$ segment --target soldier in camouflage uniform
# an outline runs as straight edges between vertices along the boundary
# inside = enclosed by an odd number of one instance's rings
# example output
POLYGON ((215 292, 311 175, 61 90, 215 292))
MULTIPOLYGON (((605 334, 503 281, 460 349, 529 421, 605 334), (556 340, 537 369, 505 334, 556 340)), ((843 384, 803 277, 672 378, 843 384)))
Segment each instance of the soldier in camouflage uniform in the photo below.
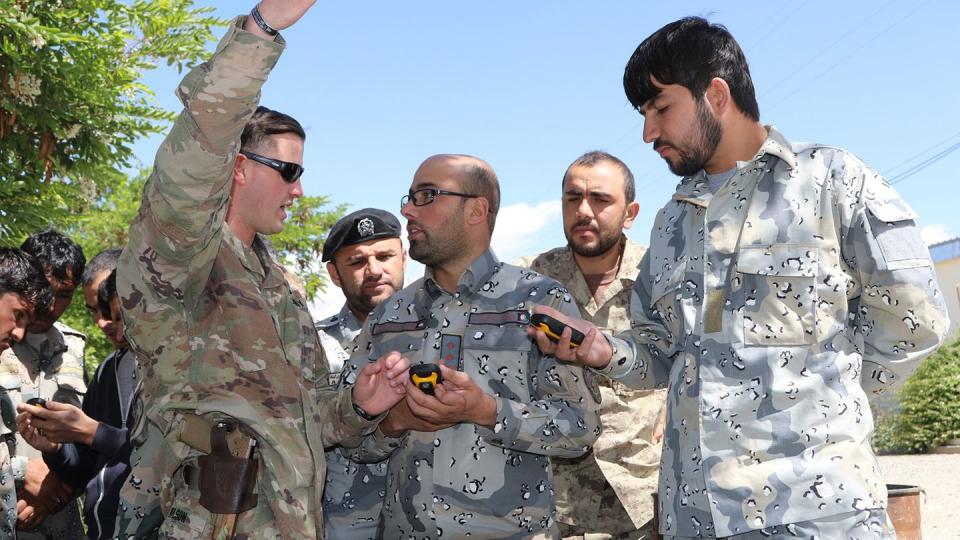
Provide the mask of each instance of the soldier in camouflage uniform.
MULTIPOLYGON (((300 181, 304 132, 293 118, 257 105, 261 88, 285 45, 276 32, 295 23, 313 2, 308 0, 263 0, 249 17, 237 17, 210 60, 191 71, 177 89, 185 108, 158 151, 155 168, 146 185, 140 211, 118 265, 118 283, 127 338, 143 365, 138 419, 131 431, 131 474, 122 491, 117 531, 139 537, 157 528, 155 508, 161 509, 161 536, 183 538, 225 537, 233 531, 239 538, 322 538, 321 496, 325 470, 323 449, 333 444, 355 444, 375 428, 383 413, 403 397, 407 361, 394 354, 366 365, 353 388, 336 391, 329 387, 328 369, 304 298, 291 290, 278 263, 268 253, 259 235, 279 233, 291 203, 303 193, 300 181), (257 443, 256 506, 239 514, 215 513, 200 503, 203 472, 199 459, 213 447, 211 429, 223 421, 257 443)), ((240 489, 236 478, 213 476, 209 494, 240 489)), ((249 446, 244 444, 239 458, 248 456, 249 446)))
POLYGON ((886 513, 886 491, 870 441, 874 429, 868 399, 899 384, 942 340, 949 323, 929 256, 915 224, 916 215, 880 175, 847 151, 824 145, 790 143, 772 127, 762 126, 745 57, 726 29, 695 17, 668 24, 642 43, 627 65, 624 81, 629 100, 645 116, 644 136, 682 179, 675 195, 657 216, 631 302, 631 332, 606 340, 584 323, 571 322, 590 334, 575 352, 562 340, 556 347, 540 335, 537 344, 563 358, 576 359, 623 383, 642 389, 669 380, 668 413, 659 485, 661 533, 671 537, 790 538, 894 538, 886 513))
MULTIPOLYGON (((600 383, 603 432, 587 455, 574 459, 553 460, 558 517, 563 537, 569 539, 591 538, 639 539, 652 537, 654 511, 652 494, 656 491, 662 433, 665 390, 634 390, 614 380, 602 379, 600 383)), ((564 175, 562 201, 564 231, 569 245, 548 251, 520 263, 565 285, 576 302, 582 317, 607 332, 617 333, 629 329, 629 304, 631 292, 645 248, 630 241, 623 231, 631 226, 639 210, 635 197, 634 177, 625 163, 610 154, 595 151, 584 154, 571 164, 564 175)))
POLYGON ((402 200, 402 213, 406 218, 411 257, 426 265, 426 275, 378 306, 366 321, 350 363, 359 365, 388 351, 399 351, 415 363, 440 364, 444 381, 431 397, 410 383, 404 408, 390 426, 382 425, 364 451, 389 455, 388 479, 379 532, 380 538, 555 538, 557 534, 550 456, 574 457, 584 454, 600 433, 599 392, 594 379, 579 368, 540 354, 525 332, 531 306, 544 303, 576 317, 576 306, 563 286, 536 273, 499 262, 489 246, 499 202, 499 184, 489 164, 470 156, 440 155, 429 158, 418 168, 408 195, 402 200))
MULTIPOLYGON (((397 218, 384 210, 365 208, 343 217, 332 227, 323 248, 322 259, 334 284, 342 290, 346 300, 339 313, 317 323, 321 347, 330 367, 331 385, 345 384, 340 377, 345 364, 350 360, 354 342, 371 310, 402 288, 406 256, 400 236, 401 228, 397 218)), ((341 448, 335 448, 326 452, 327 474, 323 497, 326 537, 339 540, 371 540, 375 539, 386 483, 387 461, 370 464, 359 464, 347 458, 341 448)), ((351 365, 348 372, 357 372, 363 365, 351 365)))
MULTIPOLYGON (((86 336, 57 321, 69 306, 80 281, 86 260, 80 247, 67 237, 52 229, 32 234, 20 247, 24 252, 34 257, 44 270, 54 296, 50 309, 38 311, 23 340, 0 354, 0 382, 15 407, 34 397, 79 406, 85 391, 83 358, 86 336)), ((11 452, 10 467, 16 483, 18 498, 17 508, 18 534, 19 539, 78 538, 83 536, 79 504, 72 498, 72 489, 47 468, 40 452, 32 448, 17 432, 15 452, 11 452)))
MULTIPOLYGON (((41 265, 31 256, 18 249, 10 248, 0 248, 0 353, 5 352, 15 343, 21 342, 27 333, 27 327, 33 323, 34 314, 48 311, 52 303, 52 290, 41 265)), ((0 425, 0 508, 0 538, 15 538, 18 502, 11 457, 16 455, 17 446, 14 420, 15 410, 13 402, 6 388, 0 386, 0 411, 2 418, 0 425)))

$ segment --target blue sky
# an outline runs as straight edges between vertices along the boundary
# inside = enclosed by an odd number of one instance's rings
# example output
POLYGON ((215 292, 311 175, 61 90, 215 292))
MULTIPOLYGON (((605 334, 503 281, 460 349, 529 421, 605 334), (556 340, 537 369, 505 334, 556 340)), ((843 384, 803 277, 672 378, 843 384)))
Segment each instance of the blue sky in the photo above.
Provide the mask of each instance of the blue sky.
MULTIPOLYGON (((756 87, 762 121, 774 125, 791 140, 821 142, 848 149, 891 179, 960 142, 957 39, 960 2, 938 1, 686 2, 454 1, 378 2, 319 2, 297 26, 284 32, 288 47, 264 89, 262 104, 295 115, 307 129, 304 186, 307 195, 325 195, 354 209, 372 205, 396 212, 416 167, 428 155, 447 152, 474 154, 490 162, 500 177, 503 200, 493 247, 504 261, 564 244, 559 211, 560 181, 567 164, 587 150, 604 149, 623 159, 635 173, 641 213, 628 235, 646 245, 655 212, 670 197, 678 180, 642 139, 642 118, 629 106, 620 84, 624 65, 639 42, 661 26, 682 16, 699 15, 727 26, 745 50, 756 87)), ((960 152, 956 151, 894 185, 917 212, 928 242, 960 235, 960 188, 955 186, 960 152)), ((172 92, 181 76, 170 68, 149 73, 145 79, 165 108, 179 109, 172 92)), ((318 317, 336 311, 343 299, 332 285, 313 311, 318 317)), ((136 145, 137 158, 149 165, 161 138, 150 138, 136 145)), ((221 1, 209 3, 225 18, 249 9, 246 3, 221 1)), ((423 269, 412 265, 407 278, 419 276, 423 269)))

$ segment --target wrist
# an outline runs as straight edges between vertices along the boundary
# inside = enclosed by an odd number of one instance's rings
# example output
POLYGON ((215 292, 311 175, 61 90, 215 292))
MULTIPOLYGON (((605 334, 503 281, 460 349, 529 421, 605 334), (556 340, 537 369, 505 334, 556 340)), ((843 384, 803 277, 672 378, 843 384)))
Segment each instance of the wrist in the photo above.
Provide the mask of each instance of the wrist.
POLYGON ((244 30, 256 34, 265 39, 272 40, 278 35, 278 30, 272 27, 263 17, 259 10, 259 3, 251 11, 244 26, 244 30))
POLYGON ((485 427, 492 430, 496 422, 498 410, 498 403, 496 398, 484 392, 481 400, 477 407, 473 408, 476 412, 471 422, 477 425, 485 427))

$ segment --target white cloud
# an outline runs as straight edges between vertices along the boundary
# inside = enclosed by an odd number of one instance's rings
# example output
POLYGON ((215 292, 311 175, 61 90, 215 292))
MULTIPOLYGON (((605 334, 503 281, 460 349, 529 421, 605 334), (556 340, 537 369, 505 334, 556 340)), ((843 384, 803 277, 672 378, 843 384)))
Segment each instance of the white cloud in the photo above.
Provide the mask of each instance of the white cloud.
POLYGON ((496 226, 491 244, 501 261, 510 262, 522 256, 537 254, 560 243, 566 243, 563 239, 561 205, 560 200, 551 200, 538 203, 532 206, 526 203, 520 203, 502 207, 498 213, 496 226))
POLYGON ((947 226, 939 224, 933 224, 921 227, 921 235, 923 240, 927 246, 953 238, 957 236, 948 229, 947 226))

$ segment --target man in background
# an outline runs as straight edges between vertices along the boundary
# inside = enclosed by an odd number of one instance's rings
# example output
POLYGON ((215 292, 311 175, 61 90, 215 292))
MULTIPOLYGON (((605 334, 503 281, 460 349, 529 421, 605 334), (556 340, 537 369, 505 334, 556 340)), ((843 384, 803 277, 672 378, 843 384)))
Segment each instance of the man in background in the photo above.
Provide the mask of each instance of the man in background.
MULTIPOLYGON (((40 264, 50 285, 53 298, 50 308, 37 311, 22 340, 0 354, 0 382, 6 389, 15 406, 34 398, 67 403, 79 407, 85 391, 83 358, 86 336, 58 321, 69 306, 80 283, 86 260, 81 248, 68 237, 51 228, 30 235, 20 247, 40 264)), ((75 537, 82 534, 79 506, 72 496, 72 488, 50 472, 39 451, 34 449, 18 434, 15 454, 11 453, 11 466, 17 488, 18 500, 18 539, 42 539, 48 536, 75 537)))
MULTIPOLYGON (((321 345, 330 368, 330 385, 341 387, 352 383, 363 366, 350 362, 356 339, 369 313, 378 305, 403 287, 406 253, 400 238, 401 228, 397 218, 385 210, 365 208, 344 216, 333 225, 323 248, 322 258, 332 282, 343 291, 346 300, 339 313, 316 323, 321 345)), ((359 464, 347 458, 339 447, 326 451, 327 475, 323 498, 326 538, 348 540, 375 540, 382 502, 386 488, 386 460, 373 464, 359 464)))
MULTIPOLYGON (((15 343, 22 341, 27 332, 27 327, 32 324, 35 313, 48 311, 52 302, 52 292, 42 267, 36 260, 19 249, 0 247, 0 352, 6 351, 15 343)), ((0 425, 0 498, 0 535, 6 538, 13 538, 15 534, 18 501, 11 460, 16 454, 17 445, 14 403, 6 386, 0 386, 0 411, 2 418, 0 425)))
MULTIPOLYGON (((552 460, 561 536, 568 539, 639 539, 651 537, 654 512, 653 495, 656 491, 663 423, 665 390, 634 390, 616 381, 602 378, 600 382, 602 433, 589 453, 579 458, 552 460)), ((577 158, 564 173, 562 185, 563 228, 568 244, 525 260, 521 264, 556 280, 565 286, 577 304, 581 317, 607 332, 618 333, 630 328, 630 296, 645 248, 632 242, 623 231, 630 228, 639 211, 633 174, 621 160, 605 152, 591 151, 577 158)))

